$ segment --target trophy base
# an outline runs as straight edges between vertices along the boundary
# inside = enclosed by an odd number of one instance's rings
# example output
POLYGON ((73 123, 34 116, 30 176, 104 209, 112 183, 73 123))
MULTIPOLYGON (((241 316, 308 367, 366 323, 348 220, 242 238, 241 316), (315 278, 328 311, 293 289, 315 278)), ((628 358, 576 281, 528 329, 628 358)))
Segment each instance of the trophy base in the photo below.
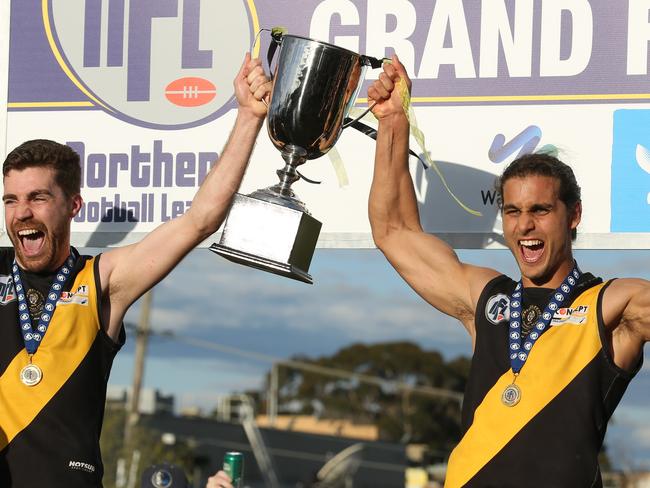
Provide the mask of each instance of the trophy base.
POLYGON ((219 243, 210 246, 210 250, 234 262, 311 284, 314 282, 308 272, 320 231, 321 223, 312 217, 309 213, 246 195, 236 194, 228 214, 219 243))
POLYGON ((220 244, 214 243, 209 248, 210 250, 233 262, 269 272, 286 277, 310 284, 314 284, 311 275, 288 263, 283 263, 267 259, 238 250, 229 248, 220 244))

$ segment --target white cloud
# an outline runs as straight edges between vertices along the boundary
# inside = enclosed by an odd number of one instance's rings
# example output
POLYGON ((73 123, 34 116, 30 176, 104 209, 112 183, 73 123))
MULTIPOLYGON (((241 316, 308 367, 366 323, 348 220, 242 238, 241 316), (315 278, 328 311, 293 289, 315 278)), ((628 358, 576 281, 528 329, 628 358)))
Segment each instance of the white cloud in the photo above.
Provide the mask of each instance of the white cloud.
MULTIPOLYGON (((231 392, 258 389, 262 386, 265 373, 268 369, 268 365, 218 356, 216 353, 213 357, 192 358, 194 357, 168 359, 164 357, 148 356, 145 364, 144 387, 161 390, 164 394, 174 393, 178 409, 190 406, 197 406, 207 411, 214 407, 218 398, 231 392)), ((116 358, 111 376, 109 389, 113 391, 132 383, 133 354, 121 353, 116 358)))
POLYGON ((650 449, 650 426, 646 425, 642 426, 638 426, 638 428, 631 433, 637 442, 635 443, 644 448, 650 449))
MULTIPOLYGON (((342 345, 354 341, 377 342, 392 340, 413 340, 430 344, 434 335, 440 343, 469 347, 469 339, 466 332, 457 321, 438 312, 407 288, 390 268, 385 268, 380 272, 391 278, 382 278, 388 285, 378 286, 375 281, 368 283, 360 277, 352 281, 340 282, 340 270, 325 273, 311 286, 218 260, 214 264, 212 255, 191 254, 183 263, 182 267, 176 270, 154 290, 152 325, 155 329, 185 333, 189 330, 210 334, 217 330, 230 329, 256 330, 276 323, 280 333, 291 334, 291 330, 306 333, 336 335, 342 345), (215 269, 205 269, 213 264, 215 269)), ((136 323, 139 310, 138 306, 129 312, 129 320, 136 323)), ((300 352, 301 344, 296 344, 296 352, 300 352)))

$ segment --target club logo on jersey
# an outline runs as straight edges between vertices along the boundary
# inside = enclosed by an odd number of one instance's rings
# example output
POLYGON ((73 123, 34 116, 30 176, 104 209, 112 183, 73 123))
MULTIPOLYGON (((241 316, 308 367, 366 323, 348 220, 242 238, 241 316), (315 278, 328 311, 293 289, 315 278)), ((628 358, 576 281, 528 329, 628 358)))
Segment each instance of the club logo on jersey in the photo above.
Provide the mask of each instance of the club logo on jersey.
POLYGON ((242 63, 242 54, 249 50, 259 23, 253 0, 210 1, 206 0, 158 0, 154 1, 126 0, 108 2, 99 0, 46 0, 45 29, 51 49, 66 75, 97 107, 122 120, 146 127, 165 129, 176 129, 201 125, 218 117, 233 107, 232 81, 242 63))
POLYGON ((510 317, 510 299, 508 295, 500 293, 489 298, 486 305, 485 314, 487 320, 496 325, 504 321, 509 321, 510 317))
POLYGON ((582 325, 587 321, 589 309, 589 306, 581 305, 575 308, 567 307, 558 309, 555 313, 551 322, 551 326, 558 326, 567 324, 582 325))
POLYGON ((5 305, 17 299, 16 298, 13 283, 13 277, 5 275, 0 275, 0 305, 4 306, 5 305))
POLYGON ((61 292, 61 295, 57 304, 62 305, 74 304, 88 306, 88 286, 81 284, 75 292, 61 292))

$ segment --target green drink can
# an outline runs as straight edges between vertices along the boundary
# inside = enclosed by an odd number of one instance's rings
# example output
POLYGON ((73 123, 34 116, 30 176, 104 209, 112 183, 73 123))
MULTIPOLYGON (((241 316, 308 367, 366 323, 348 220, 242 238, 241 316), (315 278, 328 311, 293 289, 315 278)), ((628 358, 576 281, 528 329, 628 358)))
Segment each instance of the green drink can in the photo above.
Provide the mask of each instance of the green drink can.
POLYGON ((231 478, 233 486, 236 488, 240 488, 242 486, 244 462, 244 457, 242 453, 233 451, 225 453, 224 457, 223 466, 223 471, 231 478))

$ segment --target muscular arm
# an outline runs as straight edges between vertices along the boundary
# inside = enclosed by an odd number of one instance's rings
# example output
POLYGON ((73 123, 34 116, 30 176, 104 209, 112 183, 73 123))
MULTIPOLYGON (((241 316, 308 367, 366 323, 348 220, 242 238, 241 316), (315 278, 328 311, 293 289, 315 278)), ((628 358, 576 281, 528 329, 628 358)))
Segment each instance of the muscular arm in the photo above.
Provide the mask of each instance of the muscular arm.
POLYGON ((602 312, 606 330, 610 339, 611 350, 614 361, 619 367, 629 370, 636 365, 643 350, 644 344, 650 340, 650 282, 642 279, 617 279, 607 289, 603 298, 602 312))
POLYGON ((369 202, 369 215, 374 241, 395 269, 416 292, 437 309, 460 320, 473 338, 474 332, 474 310, 481 291, 488 281, 499 274, 495 271, 461 263, 452 248, 435 236, 425 233, 421 227, 415 194, 408 166, 409 126, 396 85, 400 79, 410 87, 408 76, 396 57, 391 65, 386 65, 378 81, 371 86, 368 93, 369 100, 378 102, 372 111, 379 120, 374 173, 369 202))
POLYGON ((271 90, 258 60, 251 61, 248 54, 234 82, 239 108, 236 120, 228 141, 219 160, 208 174, 194 198, 190 209, 183 215, 160 226, 138 243, 106 252, 101 258, 99 267, 103 300, 103 321, 109 335, 116 340, 125 313, 130 305, 171 271, 190 250, 218 230, 224 220, 231 201, 240 184, 266 112, 266 106, 260 101, 271 90))

